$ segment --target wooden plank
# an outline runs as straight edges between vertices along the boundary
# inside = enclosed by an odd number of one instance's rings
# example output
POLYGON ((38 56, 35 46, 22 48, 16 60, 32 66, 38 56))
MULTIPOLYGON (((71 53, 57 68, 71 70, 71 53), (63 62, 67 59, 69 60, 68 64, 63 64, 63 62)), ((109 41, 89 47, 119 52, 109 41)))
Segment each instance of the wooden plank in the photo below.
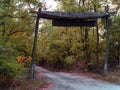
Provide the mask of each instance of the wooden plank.
POLYGON ((66 20, 64 19, 76 20, 87 19, 85 20, 90 19, 104 18, 111 16, 107 13, 105 12, 56 12, 46 11, 42 11, 40 12, 36 12, 38 13, 40 18, 49 19, 57 19, 66 20))
POLYGON ((86 27, 92 27, 96 26, 96 21, 94 20, 87 21, 75 20, 53 20, 52 23, 53 26, 59 26, 68 27, 73 26, 86 27))

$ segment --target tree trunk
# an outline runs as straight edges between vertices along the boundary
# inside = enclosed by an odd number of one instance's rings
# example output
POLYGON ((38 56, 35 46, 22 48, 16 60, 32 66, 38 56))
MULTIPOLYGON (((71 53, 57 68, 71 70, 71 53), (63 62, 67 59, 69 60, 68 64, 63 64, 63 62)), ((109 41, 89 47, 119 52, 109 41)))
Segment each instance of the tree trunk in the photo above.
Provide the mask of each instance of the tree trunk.
POLYGON ((96 19, 96 33, 97 37, 96 50, 96 64, 98 74, 99 72, 100 68, 99 65, 100 67, 99 62, 99 34, 98 23, 96 19))
POLYGON ((86 26, 85 31, 85 53, 88 66, 88 70, 90 70, 90 65, 89 67, 90 62, 89 51, 89 41, 88 30, 86 26))

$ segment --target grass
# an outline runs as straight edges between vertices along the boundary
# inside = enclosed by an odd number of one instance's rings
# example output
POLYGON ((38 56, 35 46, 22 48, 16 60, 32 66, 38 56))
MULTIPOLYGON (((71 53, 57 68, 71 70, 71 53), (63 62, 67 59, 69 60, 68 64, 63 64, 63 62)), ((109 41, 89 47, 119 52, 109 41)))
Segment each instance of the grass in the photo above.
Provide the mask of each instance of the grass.
POLYGON ((107 76, 99 74, 95 74, 95 72, 92 76, 92 78, 102 80, 113 83, 120 85, 120 70, 116 70, 116 71, 111 72, 113 71, 109 71, 107 76))
POLYGON ((107 76, 106 75, 105 80, 107 80, 107 81, 115 83, 120 85, 120 70, 116 70, 118 71, 110 72, 109 72, 107 76))
POLYGON ((16 84, 16 86, 9 89, 10 90, 39 90, 44 84, 44 82, 40 80, 23 80, 23 82, 22 80, 18 86, 16 84))
POLYGON ((22 79, 21 80, 15 80, 15 82, 13 84, 9 89, 6 89, 6 90, 41 90, 41 88, 43 88, 44 86, 47 85, 46 81, 43 79, 42 78, 38 77, 38 75, 37 76, 36 75, 34 80, 28 80, 26 79, 27 77, 26 76, 27 76, 27 74, 25 74, 25 77, 22 79), (26 77, 26 78, 25 78, 26 77))

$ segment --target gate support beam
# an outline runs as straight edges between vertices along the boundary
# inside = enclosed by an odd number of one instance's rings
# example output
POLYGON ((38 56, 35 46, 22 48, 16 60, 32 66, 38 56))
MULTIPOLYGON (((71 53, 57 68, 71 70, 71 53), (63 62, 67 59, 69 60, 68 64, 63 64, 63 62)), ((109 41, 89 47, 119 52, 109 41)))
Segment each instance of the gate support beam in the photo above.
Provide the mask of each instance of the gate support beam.
POLYGON ((110 33, 108 25, 108 21, 109 17, 106 17, 106 30, 107 28, 106 37, 106 49, 105 54, 104 67, 104 74, 107 75, 108 71, 108 63, 109 51, 109 37, 110 33))
MULTIPOLYGON (((106 31, 107 29, 106 36, 106 49, 105 54, 104 67, 104 74, 107 75, 108 71, 108 64, 109 50, 109 34, 110 36, 109 25, 108 27, 109 23, 109 16, 108 16, 104 19, 106 19, 106 31)), ((109 7, 108 4, 105 8, 106 13, 109 14, 109 7)))
MULTIPOLYGON (((36 22, 35 29, 34 42, 32 52, 32 58, 30 70, 30 79, 33 80, 34 78, 35 64, 35 58, 37 45, 37 37, 38 39, 37 35, 38 36, 39 22, 40 16, 39 18, 39 13, 37 13, 37 17, 36 22)), ((38 12, 41 12, 41 10, 40 8, 38 12)))

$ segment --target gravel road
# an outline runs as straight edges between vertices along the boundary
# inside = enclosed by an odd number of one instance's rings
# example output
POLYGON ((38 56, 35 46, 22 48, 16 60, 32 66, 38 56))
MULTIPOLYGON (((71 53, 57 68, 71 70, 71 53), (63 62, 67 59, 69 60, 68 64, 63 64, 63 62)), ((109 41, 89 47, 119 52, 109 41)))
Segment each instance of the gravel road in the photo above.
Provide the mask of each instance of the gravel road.
POLYGON ((48 78, 48 80, 52 82, 54 84, 51 90, 120 90, 120 85, 117 85, 101 81, 97 80, 84 76, 76 75, 68 73, 61 72, 57 73, 59 72, 52 72, 36 66, 35 70, 38 72, 39 72, 47 78, 48 78))

